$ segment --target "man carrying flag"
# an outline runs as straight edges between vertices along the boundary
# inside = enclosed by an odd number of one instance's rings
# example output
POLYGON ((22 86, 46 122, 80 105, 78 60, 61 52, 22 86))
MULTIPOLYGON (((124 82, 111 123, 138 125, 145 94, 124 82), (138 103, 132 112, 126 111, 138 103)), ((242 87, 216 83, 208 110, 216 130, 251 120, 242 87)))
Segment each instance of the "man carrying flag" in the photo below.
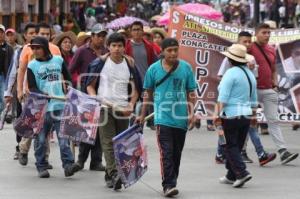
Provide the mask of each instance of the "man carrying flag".
POLYGON ((124 56, 125 48, 125 38, 119 33, 112 33, 107 40, 107 45, 110 53, 108 55, 98 58, 91 63, 88 68, 88 74, 91 74, 86 79, 85 84, 88 94, 92 96, 97 96, 101 101, 102 107, 100 115, 100 139, 106 162, 106 170, 105 179, 107 187, 115 189, 113 190, 118 190, 122 188, 122 182, 120 177, 118 174, 116 166, 112 138, 128 128, 129 118, 133 110, 141 89, 138 73, 134 65, 131 60, 124 56))
POLYGON ((179 45, 177 40, 172 38, 167 38, 161 43, 163 58, 151 65, 149 69, 147 70, 144 82, 144 89, 143 102, 141 116, 136 119, 136 122, 143 124, 146 115, 147 105, 154 99, 154 121, 157 131, 157 139, 160 152, 162 181, 162 184, 165 197, 171 197, 178 194, 180 192, 176 188, 182 151, 184 146, 186 134, 187 130, 193 128, 195 119, 194 115, 195 95, 195 90, 197 86, 192 69, 190 64, 182 60, 178 60, 178 55, 179 45))
MULTIPOLYGON (((63 60, 60 56, 53 56, 50 51, 48 40, 43 37, 35 37, 29 46, 32 50, 35 59, 29 62, 27 72, 28 87, 31 92, 41 93, 43 95, 47 95, 51 98, 55 97, 64 98, 63 84, 62 86, 63 80, 70 81, 71 79, 63 60)), ((41 178, 49 178, 50 176, 48 169, 48 163, 46 159, 46 142, 48 134, 53 127, 58 135, 60 130, 60 120, 62 111, 64 107, 64 101, 56 99, 50 99, 46 110, 44 123, 41 130, 35 139, 35 142, 34 146, 35 150, 36 166, 38 171, 38 176, 41 178)), ((74 163, 74 159, 70 147, 68 139, 57 136, 59 144, 62 163, 66 177, 72 176, 77 171, 74 163)))

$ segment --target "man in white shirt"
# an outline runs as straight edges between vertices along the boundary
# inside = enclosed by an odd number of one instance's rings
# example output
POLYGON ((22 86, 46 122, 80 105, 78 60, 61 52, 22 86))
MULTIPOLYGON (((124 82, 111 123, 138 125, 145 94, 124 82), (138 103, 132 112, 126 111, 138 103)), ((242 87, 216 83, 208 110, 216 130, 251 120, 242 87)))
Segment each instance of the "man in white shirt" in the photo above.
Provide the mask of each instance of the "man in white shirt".
MULTIPOLYGON (((252 36, 249 32, 243 31, 241 32, 240 32, 238 36, 238 40, 237 43, 245 46, 247 49, 248 50, 252 42, 251 40, 252 36)), ((220 77, 222 77, 226 71, 226 70, 230 68, 231 66, 227 57, 225 57, 222 62, 221 66, 220 67, 217 75, 220 77)), ((254 56, 248 64, 248 67, 252 70, 256 78, 258 77, 258 64, 257 66, 254 56)))
POLYGON ((132 60, 124 57, 125 49, 125 38, 119 33, 112 33, 107 40, 107 45, 110 52, 108 55, 96 60, 89 65, 88 73, 95 74, 100 74, 97 76, 89 76, 85 82, 86 82, 87 93, 92 96, 99 98, 104 106, 101 110, 100 117, 100 128, 99 126, 101 144, 104 154, 106 165, 105 181, 108 188, 113 188, 114 190, 118 190, 122 188, 122 182, 120 177, 118 174, 115 161, 112 138, 128 128, 129 118, 134 109, 135 104, 141 92, 140 78, 132 60))

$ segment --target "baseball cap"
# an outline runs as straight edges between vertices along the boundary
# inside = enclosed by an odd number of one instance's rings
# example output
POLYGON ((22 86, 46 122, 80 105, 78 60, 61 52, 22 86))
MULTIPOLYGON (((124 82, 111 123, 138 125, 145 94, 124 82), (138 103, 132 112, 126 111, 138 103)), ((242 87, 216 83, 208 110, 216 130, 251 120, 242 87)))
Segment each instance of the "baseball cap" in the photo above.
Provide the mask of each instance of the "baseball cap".
POLYGON ((176 39, 172 38, 167 38, 163 40, 161 44, 161 46, 162 50, 166 49, 166 48, 175 46, 179 46, 178 41, 176 39))
POLYGON ((91 32, 92 33, 97 34, 101 32, 103 32, 107 33, 107 31, 104 26, 99 23, 97 24, 96 24, 92 27, 91 32))
POLYGON ((39 36, 36 37, 32 39, 30 44, 29 47, 36 46, 41 46, 47 48, 49 48, 49 44, 47 39, 43 37, 39 36))
POLYGON ((1 24, 0 25, 0 29, 4 32, 5 32, 5 26, 1 24))
POLYGON ((15 34, 16 32, 14 29, 10 28, 11 29, 7 29, 5 32, 5 34, 9 33, 10 32, 15 34))

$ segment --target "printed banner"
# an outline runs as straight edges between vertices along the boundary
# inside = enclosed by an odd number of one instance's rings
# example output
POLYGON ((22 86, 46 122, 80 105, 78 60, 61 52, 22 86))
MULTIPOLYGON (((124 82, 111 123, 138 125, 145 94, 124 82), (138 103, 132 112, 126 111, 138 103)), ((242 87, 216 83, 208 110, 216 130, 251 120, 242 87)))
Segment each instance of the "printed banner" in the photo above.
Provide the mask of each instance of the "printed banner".
POLYGON ((27 138, 31 138, 38 134, 42 128, 44 123, 44 117, 45 113, 48 103, 48 98, 45 98, 45 96, 35 93, 30 93, 26 99, 26 100, 23 106, 22 112, 19 118, 15 121, 13 125, 15 131, 19 136, 27 138))
MULTIPOLYGON (((173 8, 171 14, 171 22, 169 26, 169 36, 174 37, 179 40, 179 57, 189 62, 194 67, 195 75, 198 85, 196 93, 198 99, 196 105, 196 112, 199 117, 204 119, 209 118, 213 115, 215 105, 218 94, 217 87, 221 78, 218 74, 222 62, 225 56, 219 53, 225 51, 228 46, 237 41, 239 31, 248 31, 254 35, 254 29, 239 27, 224 23, 207 19, 173 8)), ((277 50, 277 63, 276 65, 278 73, 279 95, 278 117, 281 122, 300 122, 299 97, 300 93, 299 89, 300 83, 300 29, 290 29, 284 30, 278 29, 271 32, 270 44, 274 45, 277 50)), ((263 113, 259 113, 259 118, 264 119, 263 113)))
POLYGON ((7 104, 2 112, 1 111, 0 118, 0 129, 1 131, 4 127, 6 117, 10 109, 10 106, 12 105, 8 104, 7 104))
POLYGON ((113 138, 113 144, 116 162, 119 175, 120 175, 125 187, 126 188, 132 185, 138 181, 144 174, 147 170, 148 166, 148 162, 146 148, 144 144, 144 139, 142 129, 142 127, 138 125, 133 125, 133 126, 113 138))
POLYGON ((69 87, 69 90, 67 94, 67 100, 65 104, 65 107, 63 111, 61 123, 59 136, 62 137, 67 138, 76 142, 82 142, 94 145, 96 139, 97 129, 99 125, 100 113, 100 105, 98 101, 94 98, 78 90, 69 87))

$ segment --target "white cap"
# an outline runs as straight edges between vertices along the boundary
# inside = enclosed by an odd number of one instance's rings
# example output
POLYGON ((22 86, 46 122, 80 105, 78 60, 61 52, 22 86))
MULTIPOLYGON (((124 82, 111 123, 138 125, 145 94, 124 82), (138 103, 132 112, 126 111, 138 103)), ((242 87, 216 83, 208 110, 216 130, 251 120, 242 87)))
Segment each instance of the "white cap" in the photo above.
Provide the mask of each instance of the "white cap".
POLYGON ((4 31, 2 32, 5 32, 5 26, 1 24, 0 25, 0 29, 4 31))

